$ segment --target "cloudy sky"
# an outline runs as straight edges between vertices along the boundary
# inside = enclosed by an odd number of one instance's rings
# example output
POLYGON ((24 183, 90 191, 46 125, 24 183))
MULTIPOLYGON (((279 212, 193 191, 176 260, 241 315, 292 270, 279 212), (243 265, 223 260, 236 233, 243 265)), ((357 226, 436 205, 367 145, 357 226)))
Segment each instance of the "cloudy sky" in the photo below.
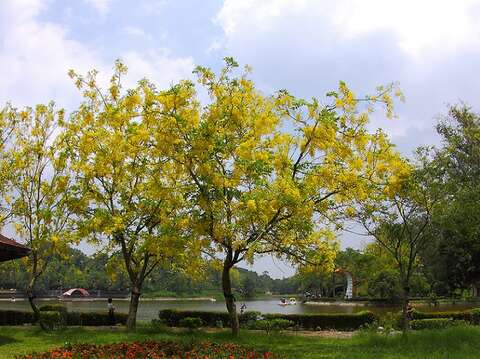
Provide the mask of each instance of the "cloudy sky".
MULTIPOLYGON (((53 99, 61 106, 71 108, 80 98, 66 73, 71 68, 84 72, 94 67, 107 77, 115 59, 122 58, 130 68, 129 83, 146 76, 161 86, 167 86, 179 79, 189 77, 195 64, 219 69, 225 56, 233 56, 242 64, 249 64, 254 68, 253 78, 266 94, 285 87, 300 97, 321 97, 344 79, 357 94, 371 93, 376 85, 399 81, 407 101, 396 108, 400 117, 394 121, 376 117, 374 125, 383 127, 406 156, 419 144, 434 144, 438 141, 433 126, 438 116, 446 112, 447 105, 463 100, 480 112, 480 80, 480 0, 411 0, 395 1, 373 0, 53 0, 0 0, 0 104, 10 101, 18 105, 33 104, 53 99)), ((271 260, 263 260, 255 268, 260 271, 266 269, 278 277, 290 274, 292 269, 271 260)), ((362 239, 346 236, 346 245, 361 246, 362 239)))

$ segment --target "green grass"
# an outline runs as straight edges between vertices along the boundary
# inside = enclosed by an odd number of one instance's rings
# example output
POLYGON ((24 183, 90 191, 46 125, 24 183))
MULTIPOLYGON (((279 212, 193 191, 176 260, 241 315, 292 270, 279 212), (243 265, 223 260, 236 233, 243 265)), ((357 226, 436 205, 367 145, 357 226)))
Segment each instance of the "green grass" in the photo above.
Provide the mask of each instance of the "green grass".
POLYGON ((304 337, 297 335, 262 334, 257 332, 242 332, 241 337, 237 339, 233 339, 228 331, 216 333, 205 333, 201 332, 191 335, 167 330, 163 332, 154 332, 143 326, 133 333, 128 333, 122 330, 70 328, 61 332, 45 333, 34 327, 0 327, 0 358, 13 358, 18 354, 24 354, 36 351, 43 351, 68 343, 86 342, 99 344, 125 341, 165 339, 190 341, 195 340, 207 340, 219 342, 232 341, 262 350, 270 350, 283 355, 288 358, 298 359, 303 358, 373 358, 377 359, 390 358, 478 358, 480 351, 480 327, 460 327, 437 331, 423 331, 411 333, 405 337, 398 335, 388 337, 371 334, 359 334, 350 339, 342 339, 311 337, 304 337))

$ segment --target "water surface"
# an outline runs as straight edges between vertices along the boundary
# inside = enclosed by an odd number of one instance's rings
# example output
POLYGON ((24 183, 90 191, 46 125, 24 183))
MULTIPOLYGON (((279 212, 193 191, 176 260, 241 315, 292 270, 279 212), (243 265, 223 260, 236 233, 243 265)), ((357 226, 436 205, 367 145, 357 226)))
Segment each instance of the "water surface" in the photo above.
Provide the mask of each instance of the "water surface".
MULTIPOLYGON (((280 306, 278 298, 242 301, 237 302, 237 309, 244 303, 247 307, 247 311, 257 311, 265 313, 303 314, 326 313, 353 313, 367 309, 379 314, 399 310, 399 306, 376 306, 365 303, 343 303, 305 304, 299 303, 295 305, 280 306)), ((225 303, 223 301, 195 300, 141 300, 138 311, 138 320, 149 320, 158 317, 158 311, 162 309, 195 310, 208 311, 226 311, 225 303)), ((107 312, 107 300, 95 300, 75 299, 67 301, 49 300, 37 300, 38 305, 63 303, 69 311, 89 312, 92 311, 107 312)), ((473 303, 443 304, 436 306, 414 303, 414 307, 422 311, 437 311, 464 310, 480 305, 473 303)), ((14 302, 7 300, 0 300, 0 310, 31 310, 28 301, 18 299, 14 302)), ((118 312, 128 313, 129 300, 123 300, 115 299, 114 304, 118 312)))

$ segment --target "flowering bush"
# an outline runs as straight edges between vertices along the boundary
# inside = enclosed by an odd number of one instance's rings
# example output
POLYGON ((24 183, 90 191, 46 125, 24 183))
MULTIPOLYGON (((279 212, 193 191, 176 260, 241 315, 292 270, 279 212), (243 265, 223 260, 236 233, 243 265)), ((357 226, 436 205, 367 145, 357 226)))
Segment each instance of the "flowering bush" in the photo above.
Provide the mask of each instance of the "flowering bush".
POLYGON ((36 353, 18 357, 24 359, 46 359, 50 358, 81 359, 108 359, 119 358, 132 359, 145 358, 149 359, 166 358, 191 359, 215 359, 219 358, 238 359, 278 359, 279 357, 269 352, 258 352, 248 348, 229 343, 225 344, 218 344, 209 342, 205 342, 191 346, 187 346, 177 342, 168 341, 160 342, 150 341, 146 342, 119 343, 104 345, 82 344, 70 345, 42 353, 36 353))

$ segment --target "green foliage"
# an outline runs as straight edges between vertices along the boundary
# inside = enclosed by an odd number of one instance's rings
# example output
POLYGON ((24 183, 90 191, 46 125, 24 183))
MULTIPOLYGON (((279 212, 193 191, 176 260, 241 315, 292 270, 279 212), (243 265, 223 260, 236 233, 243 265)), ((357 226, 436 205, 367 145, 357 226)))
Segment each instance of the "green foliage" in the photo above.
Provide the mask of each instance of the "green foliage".
POLYGON ((266 314, 263 316, 267 319, 285 319, 294 322, 294 324, 304 329, 311 330, 327 330, 331 329, 338 330, 355 330, 365 325, 373 322, 377 317, 375 314, 369 311, 363 311, 358 313, 350 314, 345 313, 333 314, 266 314))
MULTIPOLYGON (((353 314, 267 314, 263 315, 263 320, 275 320, 277 319, 286 320, 293 323, 292 326, 296 326, 310 330, 323 329, 350 330, 355 330, 364 325, 371 323, 377 319, 376 315, 368 311, 364 311, 353 314)), ((184 318, 191 317, 200 318, 207 327, 216 327, 219 320, 224 326, 228 326, 230 322, 228 313, 224 312, 188 311, 180 311, 167 309, 159 311, 159 318, 165 320, 166 324, 170 326, 180 326, 180 321, 184 318)), ((257 312, 247 312, 239 316, 240 324, 246 325, 253 328, 259 317, 257 312)))
POLYGON ((168 309, 159 311, 159 318, 165 321, 168 326, 180 326, 180 321, 185 318, 193 317, 201 319, 205 326, 210 327, 214 327, 218 326, 218 322, 222 322, 224 326, 230 326, 230 320, 227 312, 222 312, 195 311, 180 311, 168 309))
POLYGON ((480 277, 480 244, 478 237, 480 230, 480 129, 480 115, 464 104, 450 106, 448 114, 441 119, 435 128, 443 141, 441 147, 429 151, 429 166, 436 180, 429 188, 430 192, 440 194, 441 202, 433 212, 433 220, 436 232, 435 241, 421 253, 422 258, 439 294, 443 295, 448 294, 457 289, 469 289, 480 277))
POLYGON ((470 319, 472 324, 479 325, 480 325, 480 308, 470 309, 471 318, 470 319))
POLYGON ((459 311, 437 312, 430 312, 426 313, 415 310, 412 313, 412 319, 416 320, 429 319, 448 319, 470 321, 472 320, 472 313, 470 310, 464 311, 459 311))
POLYGON ((26 324, 30 324, 35 322, 35 318, 33 313, 24 311, 6 310, 0 310, 0 326, 21 325, 26 324))
POLYGON ((258 319, 261 315, 261 312, 257 311, 246 311, 248 312, 244 312, 241 316, 242 322, 254 321, 258 319))
POLYGON ((62 313, 67 313, 67 309, 64 305, 58 304, 50 304, 48 305, 44 305, 39 308, 40 311, 54 311, 62 313))
POLYGON ((49 331, 56 330, 60 329, 60 328, 64 327, 65 323, 60 312, 58 311, 41 311, 39 317, 39 324, 43 330, 49 331))
MULTIPOLYGON (((103 326, 110 325, 108 313, 100 312, 99 313, 93 312, 63 312, 56 310, 47 311, 43 309, 40 314, 53 312, 58 314, 61 318, 65 318, 64 323, 69 326, 103 326)), ((20 325, 34 323, 34 315, 32 312, 0 310, 0 325, 20 325)), ((127 315, 122 313, 115 313, 115 317, 116 323, 124 325, 126 323, 127 315)), ((46 309, 48 309, 47 305, 46 309)))
POLYGON ((257 321, 256 321, 251 329, 256 329, 263 330, 268 334, 271 332, 275 332, 288 329, 289 328, 293 327, 295 323, 292 321, 285 319, 265 319, 257 321))
MULTIPOLYGON (((92 326, 110 326, 110 321, 108 313, 102 312, 68 312, 67 323, 69 325, 92 326)), ((126 324, 128 315, 121 313, 115 313, 115 323, 124 325, 126 324)))
POLYGON ((166 328, 166 324, 164 320, 160 319, 152 319, 150 322, 150 327, 155 331, 161 331, 165 329, 166 328))
POLYGON ((429 319, 417 319, 410 322, 411 327, 413 330, 432 329, 438 330, 439 329, 444 329, 455 326, 463 326, 467 324, 467 322, 463 320, 455 320, 451 318, 450 319, 446 318, 433 318, 429 319))
POLYGON ((187 329, 193 330, 197 329, 203 326, 203 320, 197 317, 184 317, 186 318, 182 318, 179 322, 179 326, 182 327, 189 328, 187 329))
MULTIPOLYGON (((472 326, 463 326, 439 330, 412 331, 405 336, 399 335, 386 336, 373 333, 360 333, 349 339, 342 338, 295 335, 266 335, 262 332, 243 331, 240 338, 236 339, 224 331, 207 332, 199 330, 191 335, 194 343, 209 341, 216 343, 234 343, 246 345, 260 352, 268 350, 280 354, 282 358, 309 359, 327 358, 344 359, 370 359, 374 358, 391 359, 395 358, 422 359, 477 359, 480 351, 480 327, 472 326)), ((45 333, 32 326, 20 327, 1 328, 0 341, 0 359, 11 359, 18 355, 24 355, 34 352, 43 352, 66 345, 65 343, 86 343, 102 345, 109 343, 116 343, 153 341, 176 341, 190 344, 185 337, 185 333, 171 330, 154 333, 149 329, 139 325, 135 333, 128 333, 122 330, 114 330, 71 328, 65 330, 45 333)))
POLYGON ((363 326, 361 330, 368 332, 377 332, 387 334, 387 335, 396 331, 397 330, 401 329, 402 323, 402 312, 393 313, 395 312, 388 312, 383 315, 378 317, 372 322, 363 326))

